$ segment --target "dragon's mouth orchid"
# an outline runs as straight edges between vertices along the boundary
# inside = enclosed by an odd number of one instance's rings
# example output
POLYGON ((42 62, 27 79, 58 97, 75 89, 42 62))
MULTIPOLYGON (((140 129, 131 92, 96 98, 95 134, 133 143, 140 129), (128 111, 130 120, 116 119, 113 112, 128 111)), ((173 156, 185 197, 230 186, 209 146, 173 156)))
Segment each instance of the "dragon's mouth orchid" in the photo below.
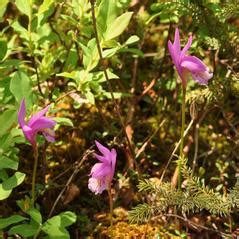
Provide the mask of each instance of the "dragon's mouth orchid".
POLYGON ((194 80, 198 83, 202 85, 207 85, 210 78, 212 78, 213 74, 209 72, 209 70, 207 66, 198 58, 194 56, 192 56, 186 55, 186 53, 190 47, 192 43, 192 36, 190 36, 187 43, 183 49, 181 51, 180 40, 179 32, 178 28, 176 28, 174 40, 174 41, 173 45, 169 39, 168 44, 168 48, 174 64, 181 79, 184 86, 185 88, 187 80, 187 75, 190 71, 194 80))
POLYGON ((18 121, 21 128, 26 138, 35 148, 36 144, 36 136, 38 133, 42 133, 46 139, 46 140, 50 142, 54 142, 55 140, 55 133, 53 129, 56 124, 57 123, 53 120, 45 116, 50 106, 45 107, 44 109, 38 112, 32 116, 28 122, 28 123, 25 122, 26 112, 26 108, 25 101, 24 98, 21 102, 20 108, 18 114, 18 121))
POLYGON ((116 160, 117 154, 115 149, 110 150, 96 141, 95 141, 97 148, 98 148, 102 155, 94 154, 94 155, 100 162, 101 163, 97 163, 92 167, 90 175, 92 177, 89 179, 88 186, 89 189, 96 194, 101 194, 104 190, 108 190, 110 187, 111 182, 113 178, 115 170, 116 160))

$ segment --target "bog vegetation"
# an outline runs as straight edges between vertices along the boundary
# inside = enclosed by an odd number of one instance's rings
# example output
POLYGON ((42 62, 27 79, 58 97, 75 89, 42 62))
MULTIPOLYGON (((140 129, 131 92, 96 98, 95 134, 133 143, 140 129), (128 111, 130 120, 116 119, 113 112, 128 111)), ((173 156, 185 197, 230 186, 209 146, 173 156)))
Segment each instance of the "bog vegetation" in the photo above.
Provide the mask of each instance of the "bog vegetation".
POLYGON ((239 6, 237 0, 222 1, 184 0, 177 1, 141 0, 0 0, 0 238, 7 238, 162 238, 236 238, 239 234, 239 223, 237 214, 239 205, 239 144, 239 63, 238 59, 239 33, 239 6))

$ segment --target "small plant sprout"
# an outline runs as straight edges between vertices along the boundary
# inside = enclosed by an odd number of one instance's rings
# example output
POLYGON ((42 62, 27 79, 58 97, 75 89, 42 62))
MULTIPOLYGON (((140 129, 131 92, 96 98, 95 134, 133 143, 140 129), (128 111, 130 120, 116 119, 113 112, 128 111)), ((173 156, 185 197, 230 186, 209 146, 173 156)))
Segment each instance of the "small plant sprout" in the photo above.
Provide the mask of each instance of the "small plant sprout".
POLYGON ((97 163, 92 167, 90 175, 91 176, 89 180, 88 187, 90 190, 96 194, 101 194, 104 190, 108 190, 110 209, 110 216, 111 234, 112 236, 112 227, 113 223, 112 219, 113 209, 113 203, 111 191, 111 183, 114 175, 117 155, 116 150, 114 149, 109 150, 109 149, 102 145, 97 141, 95 141, 96 145, 98 149, 101 153, 103 155, 94 154, 94 155, 100 162, 101 163, 97 163))
POLYGON ((192 43, 192 36, 190 36, 187 43, 181 51, 180 41, 180 37, 178 28, 176 28, 175 32, 174 43, 172 43, 169 39, 168 43, 168 47, 171 57, 179 75, 182 81, 184 87, 186 87, 186 84, 189 71, 190 72, 194 80, 198 83, 202 85, 207 85, 210 78, 212 78, 213 74, 209 72, 209 68, 198 58, 194 56, 186 55, 186 53, 190 47, 192 43))
POLYGON ((31 144, 33 148, 34 154, 34 166, 32 180, 32 202, 34 205, 35 197, 35 185, 36 175, 38 160, 38 149, 36 139, 37 134, 41 132, 43 134, 47 141, 52 142, 56 141, 55 140, 55 133, 53 129, 56 124, 56 122, 50 118, 46 117, 45 115, 47 112, 50 106, 45 107, 44 109, 40 111, 35 114, 29 119, 28 123, 25 122, 26 112, 26 108, 25 101, 23 98, 20 105, 20 108, 18 114, 18 121, 21 128, 26 138, 31 144))

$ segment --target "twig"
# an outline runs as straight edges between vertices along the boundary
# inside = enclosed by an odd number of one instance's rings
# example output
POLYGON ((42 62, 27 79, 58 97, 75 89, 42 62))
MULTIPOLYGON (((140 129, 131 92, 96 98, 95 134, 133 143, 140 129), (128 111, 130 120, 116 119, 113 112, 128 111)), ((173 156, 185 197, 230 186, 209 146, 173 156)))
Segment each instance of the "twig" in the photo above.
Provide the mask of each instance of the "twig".
POLYGON ((229 238, 232 236, 229 234, 227 234, 215 229, 210 228, 196 223, 188 219, 181 216, 174 214, 170 214, 171 213, 167 214, 163 214, 165 215, 163 216, 172 217, 178 218, 186 222, 190 225, 194 227, 195 228, 199 228, 209 231, 215 232, 221 235, 221 236, 225 236, 225 237, 229 238))
POLYGON ((156 134, 164 124, 166 122, 165 118, 160 124, 153 134, 147 139, 145 141, 138 151, 137 151, 136 155, 136 159, 138 158, 140 154, 144 151, 148 144, 151 140, 156 134))
POLYGON ((75 166, 75 168, 72 174, 68 180, 65 186, 64 187, 61 191, 54 203, 48 216, 49 219, 51 217, 53 212, 55 208, 62 196, 65 191, 72 181, 73 179, 78 173, 83 163, 87 158, 88 156, 94 152, 94 151, 90 149, 94 146, 91 147, 87 150, 85 152, 83 155, 83 156, 79 163, 77 162, 75 166))
POLYGON ((202 115, 198 121, 195 128, 194 140, 195 144, 194 156, 193 161, 192 169, 192 173, 194 173, 197 162, 198 152, 198 138, 200 125, 203 120, 207 114, 212 108, 209 109, 204 111, 202 115))
POLYGON ((37 79, 37 84, 38 90, 40 94, 44 99, 45 97, 42 91, 40 83, 40 79, 37 66, 34 54, 35 53, 31 52, 32 56, 31 57, 34 69, 35 69, 35 71, 37 79))

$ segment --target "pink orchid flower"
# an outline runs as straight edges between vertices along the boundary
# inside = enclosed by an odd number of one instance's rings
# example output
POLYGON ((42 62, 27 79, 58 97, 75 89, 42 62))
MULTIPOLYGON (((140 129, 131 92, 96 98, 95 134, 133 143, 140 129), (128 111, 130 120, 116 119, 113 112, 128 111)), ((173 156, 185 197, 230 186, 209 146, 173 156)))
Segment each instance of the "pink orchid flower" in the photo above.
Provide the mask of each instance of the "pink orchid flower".
POLYGON ((187 43, 183 49, 181 51, 180 43, 180 39, 179 32, 178 28, 176 28, 174 40, 174 41, 173 45, 169 39, 168 44, 168 48, 174 64, 181 79, 184 86, 185 88, 187 79, 187 74, 190 72, 194 80, 198 83, 202 85, 207 85, 210 78, 212 78, 213 74, 209 72, 209 70, 207 66, 198 58, 194 56, 186 55, 186 53, 190 47, 192 43, 192 36, 190 36, 187 43))
POLYGON ((109 189, 110 187, 111 182, 113 178, 115 170, 116 160, 117 154, 115 149, 110 150, 96 141, 95 142, 97 147, 101 153, 103 155, 94 154, 94 155, 100 162, 101 163, 97 163, 92 167, 90 175, 92 177, 89 179, 88 186, 89 189, 96 194, 100 194, 105 190, 109 189))
POLYGON ((45 107, 44 109, 38 112, 32 116, 28 122, 28 123, 25 122, 26 112, 26 107, 24 98, 21 102, 20 108, 18 114, 18 121, 21 128, 26 138, 35 148, 36 144, 36 135, 40 132, 43 134, 47 141, 52 142, 56 141, 55 140, 55 133, 53 129, 56 124, 57 123, 53 120, 44 116, 48 110, 50 106, 45 107))

